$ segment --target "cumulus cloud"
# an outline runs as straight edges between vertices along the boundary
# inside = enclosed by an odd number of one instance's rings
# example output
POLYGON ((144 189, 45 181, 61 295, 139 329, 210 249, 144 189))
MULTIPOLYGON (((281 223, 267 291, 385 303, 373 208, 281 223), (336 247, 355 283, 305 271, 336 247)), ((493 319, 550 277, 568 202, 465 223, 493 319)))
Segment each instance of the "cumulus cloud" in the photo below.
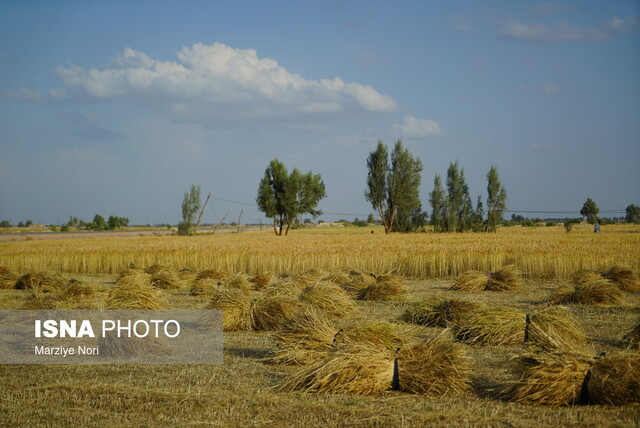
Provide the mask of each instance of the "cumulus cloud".
POLYGON ((404 117, 402 122, 393 125, 393 129, 402 136, 405 137, 421 138, 443 136, 444 133, 440 125, 435 121, 427 119, 421 119, 410 115, 404 117))
POLYGON ((505 37, 516 40, 542 42, 598 41, 607 40, 621 33, 634 31, 640 28, 640 20, 636 17, 631 17, 626 19, 617 18, 613 18, 598 26, 586 26, 567 23, 561 23, 553 25, 537 24, 527 23, 509 19, 499 32, 505 37))
POLYGON ((203 121, 222 115, 246 118, 275 117, 294 114, 313 115, 350 111, 379 112, 391 112, 397 110, 397 103, 390 97, 380 93, 372 87, 356 82, 345 82, 338 77, 332 79, 310 80, 287 70, 274 59, 258 57, 256 50, 233 48, 220 43, 210 45, 198 44, 180 49, 177 53, 177 61, 161 61, 153 59, 142 52, 127 48, 104 69, 85 69, 77 66, 57 67, 56 72, 65 85, 67 96, 80 96, 102 99, 123 98, 161 109, 171 116, 188 120, 203 121))

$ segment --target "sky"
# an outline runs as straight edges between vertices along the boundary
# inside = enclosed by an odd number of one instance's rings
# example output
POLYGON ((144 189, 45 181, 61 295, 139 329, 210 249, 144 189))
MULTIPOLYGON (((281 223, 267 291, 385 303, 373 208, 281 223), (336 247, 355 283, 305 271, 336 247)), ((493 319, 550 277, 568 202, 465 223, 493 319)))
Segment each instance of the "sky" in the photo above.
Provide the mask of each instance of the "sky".
POLYGON ((213 197, 202 222, 236 221, 269 223, 255 206, 258 184, 271 160, 277 158, 288 168, 322 175, 328 196, 319 203, 323 221, 361 218, 375 211, 365 200, 366 158, 380 139, 391 148, 398 139, 424 164, 420 194, 426 211, 435 173, 445 177, 449 164, 457 160, 464 170, 472 200, 486 200, 486 174, 494 164, 507 191, 507 208, 532 217, 575 217, 588 196, 605 212, 640 203, 640 4, 637 0, 544 2, 526 1, 481 1, 430 2, 422 1, 29 1, 0 1, 0 220, 63 224, 72 215, 90 222, 95 213, 128 217, 131 224, 179 223, 182 197, 193 182, 213 197))

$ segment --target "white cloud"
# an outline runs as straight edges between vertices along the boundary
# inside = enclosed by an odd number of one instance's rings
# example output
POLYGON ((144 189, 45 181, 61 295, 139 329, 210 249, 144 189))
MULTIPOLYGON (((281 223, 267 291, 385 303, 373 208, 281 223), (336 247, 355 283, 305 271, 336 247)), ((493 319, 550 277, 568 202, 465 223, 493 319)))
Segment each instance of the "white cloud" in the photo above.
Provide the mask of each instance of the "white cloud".
POLYGON ((617 18, 613 18, 598 26, 586 26, 567 23, 561 23, 553 25, 537 24, 526 23, 513 20, 508 20, 499 33, 506 37, 517 40, 544 42, 598 41, 607 40, 621 33, 634 31, 640 28, 640 20, 636 17, 631 17, 626 19, 617 18))
POLYGON ((440 125, 435 121, 427 119, 422 119, 411 116, 405 116, 402 123, 393 124, 393 129, 402 136, 405 137, 421 138, 443 136, 444 133, 440 125))
POLYGON ((40 92, 31 90, 23 88, 18 91, 5 91, 2 93, 2 97, 18 101, 29 102, 38 102, 43 100, 43 96, 40 92))
POLYGON ((610 37, 609 33, 602 29, 591 27, 586 27, 567 24, 563 24, 552 26, 540 24, 531 24, 520 22, 513 20, 509 20, 505 26, 501 29, 501 34, 509 38, 527 41, 541 41, 545 42, 566 41, 604 40, 610 37))
POLYGON ((68 97, 72 95, 106 99, 113 98, 125 98, 161 110, 175 118, 205 122, 225 116, 238 119, 247 118, 266 118, 296 115, 318 115, 349 111, 390 112, 397 110, 397 104, 391 97, 381 94, 372 87, 356 82, 344 82, 338 76, 332 79, 310 80, 288 71, 271 58, 259 58, 255 50, 233 48, 220 43, 210 45, 196 44, 190 47, 184 47, 177 52, 178 61, 157 61, 142 52, 127 48, 104 69, 84 69, 78 66, 58 67, 56 72, 64 82, 68 97))

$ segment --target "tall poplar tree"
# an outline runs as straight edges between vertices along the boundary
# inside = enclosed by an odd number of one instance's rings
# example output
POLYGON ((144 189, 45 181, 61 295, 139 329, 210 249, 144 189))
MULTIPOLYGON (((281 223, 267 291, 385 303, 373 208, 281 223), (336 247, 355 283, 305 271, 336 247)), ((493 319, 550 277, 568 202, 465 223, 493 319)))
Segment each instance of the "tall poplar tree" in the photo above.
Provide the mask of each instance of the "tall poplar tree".
POLYGON ((487 232, 495 233, 497 225, 502 218, 503 213, 506 208, 506 200, 507 196, 506 191, 500 180, 496 165, 491 167, 487 175, 487 190, 488 194, 487 203, 487 212, 488 216, 487 221, 487 232))

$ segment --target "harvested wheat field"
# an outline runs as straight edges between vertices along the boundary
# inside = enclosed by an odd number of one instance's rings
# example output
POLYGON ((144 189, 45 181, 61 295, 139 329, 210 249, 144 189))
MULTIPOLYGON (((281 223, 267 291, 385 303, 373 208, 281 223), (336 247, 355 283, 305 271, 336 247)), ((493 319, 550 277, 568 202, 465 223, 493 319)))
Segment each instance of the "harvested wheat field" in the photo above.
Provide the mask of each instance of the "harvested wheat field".
MULTIPOLYGON (((447 236, 451 243, 468 249, 463 265, 440 276, 428 268, 423 275, 405 275, 402 271, 424 265, 409 256, 394 269, 388 260, 380 270, 368 269, 381 261, 360 248, 368 234, 315 234, 350 255, 348 267, 337 261, 334 266, 309 247, 306 260, 286 258, 279 267, 248 252, 238 268, 230 255, 209 266, 185 263, 189 256, 173 249, 174 242, 163 237, 152 243, 161 258, 173 252, 177 259, 164 264, 149 253, 149 264, 132 263, 126 255, 131 247, 146 248, 153 238, 131 238, 126 248, 107 250, 100 273, 86 274, 87 265, 64 248, 61 257, 79 262, 65 270, 50 270, 55 261, 37 256, 38 251, 49 251, 39 242, 3 244, 0 253, 9 254, 7 285, 0 290, 0 309, 31 308, 151 308, 188 309, 223 308, 224 363, 219 365, 0 365, 0 412, 3 424, 10 426, 116 425, 311 426, 584 426, 636 426, 640 418, 640 380, 639 353, 634 335, 640 319, 640 294, 615 287, 616 304, 594 304, 591 300, 557 299, 560 294, 583 286, 573 282, 576 275, 587 268, 607 273, 615 266, 624 266, 637 276, 637 266, 628 258, 617 260, 618 253, 602 254, 567 264, 553 280, 559 264, 546 271, 543 257, 538 253, 534 270, 527 254, 483 260, 485 245, 500 251, 500 234, 471 242, 472 235, 447 236), (489 274, 505 266, 515 266, 522 275, 517 287, 489 293, 483 286, 462 291, 455 287, 459 274, 472 268, 489 274), (383 282, 394 284, 393 293, 380 299, 362 297, 383 282), (25 278, 56 278, 57 287, 24 286, 25 278), (128 263, 119 271, 110 272, 124 259, 128 263)), ((242 253, 245 243, 261 239, 278 247, 281 242, 265 235, 240 236, 236 248, 223 236, 193 238, 207 248, 215 241, 230 254, 242 253)), ((534 247, 549 237, 505 231, 523 241, 510 244, 524 248, 528 239, 534 247)), ((386 252, 401 244, 401 237, 393 235, 376 241, 386 252)), ((620 234, 626 245, 638 244, 638 234, 620 234)), ((592 237, 575 234, 578 249, 592 237)), ((78 241, 80 247, 97 249, 95 242, 78 241)), ((410 240, 424 239, 420 235, 405 237, 410 240)))

